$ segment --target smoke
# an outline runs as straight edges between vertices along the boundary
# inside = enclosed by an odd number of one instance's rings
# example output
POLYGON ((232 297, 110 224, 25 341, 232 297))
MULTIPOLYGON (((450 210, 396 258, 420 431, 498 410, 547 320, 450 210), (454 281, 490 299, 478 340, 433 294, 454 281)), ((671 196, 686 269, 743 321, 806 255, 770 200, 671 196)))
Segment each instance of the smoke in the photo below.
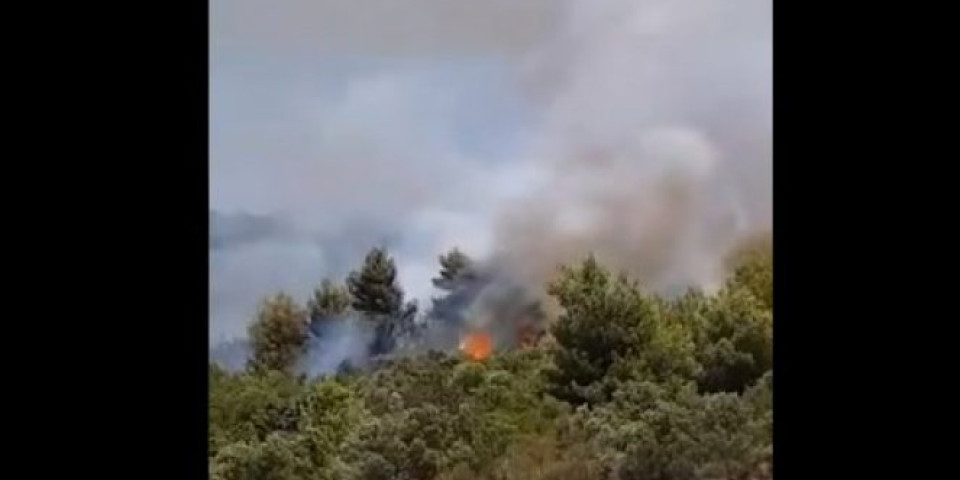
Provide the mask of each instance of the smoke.
POLYGON ((210 252, 209 261, 211 276, 209 288, 211 346, 243 336, 262 298, 282 290, 302 301, 306 300, 323 278, 342 279, 361 262, 371 245, 386 245, 391 247, 402 244, 397 235, 389 235, 393 226, 387 221, 373 221, 360 218, 340 225, 327 223, 317 227, 305 226, 283 215, 226 214, 214 211, 210 217, 210 252))
POLYGON ((467 331, 481 330, 490 335, 494 348, 512 347, 536 340, 545 329, 547 317, 535 290, 495 264, 473 265, 469 275, 463 275, 454 281, 454 289, 436 298, 424 320, 424 327, 414 348, 421 350, 425 349, 448 350, 458 345, 467 331))
MULTIPOLYGON (((417 0, 363 2, 234 0, 212 3, 211 155, 211 205, 217 211, 255 213, 270 222, 237 215, 248 227, 211 226, 211 330, 220 338, 242 333, 258 299, 282 287, 303 299, 323 277, 340 278, 359 265, 365 248, 386 244, 396 258, 406 295, 430 306, 437 254, 457 245, 484 265, 484 279, 451 299, 421 344, 449 348, 471 321, 492 329, 498 345, 515 335, 499 322, 527 317, 523 309, 543 299, 542 287, 559 266, 594 253, 602 263, 637 277, 649 288, 665 292, 687 285, 713 286, 724 276, 723 258, 740 238, 769 229, 772 222, 772 2, 768 0, 547 0, 468 2, 417 0)), ((310 349, 316 371, 326 371, 363 341, 359 332, 345 328, 327 333, 329 344, 310 349)))
POLYGON ((529 58, 528 82, 546 107, 541 129, 534 136, 524 158, 539 169, 539 183, 520 199, 514 199, 498 218, 496 243, 501 261, 535 284, 544 282, 559 264, 576 260, 592 251, 606 264, 637 276, 651 288, 662 289, 692 284, 710 286, 722 279, 722 258, 741 237, 769 227, 772 199, 770 171, 771 113, 771 40, 770 1, 664 0, 627 1, 605 0, 573 4, 560 35, 529 58))
POLYGON ((345 365, 358 366, 364 365, 368 358, 366 353, 368 347, 374 338, 372 330, 364 327, 362 320, 353 316, 346 315, 338 318, 326 319, 314 328, 309 340, 307 353, 299 365, 299 370, 310 375, 315 376, 333 373, 345 365))

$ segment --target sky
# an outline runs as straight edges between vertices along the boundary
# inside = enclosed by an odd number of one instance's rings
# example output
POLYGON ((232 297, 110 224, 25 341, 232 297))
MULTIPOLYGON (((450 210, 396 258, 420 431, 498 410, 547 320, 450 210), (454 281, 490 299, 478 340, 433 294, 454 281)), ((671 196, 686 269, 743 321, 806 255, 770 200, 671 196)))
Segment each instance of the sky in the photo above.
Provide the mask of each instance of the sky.
POLYGON ((484 0, 211 0, 210 5, 210 344, 243 336, 259 300, 282 289, 303 302, 324 277, 342 279, 373 245, 386 245, 395 256, 407 297, 428 301, 437 256, 455 245, 479 259, 506 251, 532 259, 542 250, 568 252, 557 242, 542 248, 527 247, 530 226, 568 240, 571 228, 618 259, 635 254, 633 244, 671 244, 671 251, 648 247, 666 265, 650 273, 651 281, 708 282, 714 277, 719 253, 739 233, 771 223, 772 63, 771 0, 484 0), (682 212, 658 193, 664 181, 680 177, 698 198, 682 212), (652 218, 684 218, 683 226, 667 230, 652 218))

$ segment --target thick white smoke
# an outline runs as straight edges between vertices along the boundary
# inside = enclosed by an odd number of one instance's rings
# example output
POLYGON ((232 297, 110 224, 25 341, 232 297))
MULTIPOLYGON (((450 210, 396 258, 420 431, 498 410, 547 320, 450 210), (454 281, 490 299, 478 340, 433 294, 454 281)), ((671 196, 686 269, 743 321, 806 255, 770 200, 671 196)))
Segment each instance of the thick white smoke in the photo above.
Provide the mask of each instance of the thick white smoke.
POLYGON ((346 269, 358 266, 371 242, 388 243, 397 259, 404 290, 426 308, 433 293, 428 280, 437 269, 436 255, 456 246, 538 289, 558 265, 594 252, 611 267, 628 270, 658 290, 694 283, 709 286, 722 276, 722 258, 740 237, 769 227, 772 221, 772 0, 546 0, 467 2, 405 0, 393 2, 217 0, 212 7, 213 50, 211 183, 213 209, 256 212, 294 222, 293 233, 274 229, 261 237, 243 231, 243 245, 226 238, 212 248, 211 329, 220 335, 242 334, 258 299, 282 287, 304 296, 326 275, 341 278, 346 269), (501 148, 463 148, 463 138, 501 148))
POLYGON ((523 159, 540 170, 540 182, 525 195, 503 206, 495 244, 510 265, 521 268, 533 280, 544 280, 559 263, 579 259, 591 250, 612 267, 630 271, 655 288, 715 284, 722 275, 722 258, 741 236, 770 227, 771 198, 771 14, 769 0, 730 2, 719 0, 605 0, 571 3, 561 30, 544 46, 527 56, 526 85, 543 107, 542 124, 529 143, 523 159))

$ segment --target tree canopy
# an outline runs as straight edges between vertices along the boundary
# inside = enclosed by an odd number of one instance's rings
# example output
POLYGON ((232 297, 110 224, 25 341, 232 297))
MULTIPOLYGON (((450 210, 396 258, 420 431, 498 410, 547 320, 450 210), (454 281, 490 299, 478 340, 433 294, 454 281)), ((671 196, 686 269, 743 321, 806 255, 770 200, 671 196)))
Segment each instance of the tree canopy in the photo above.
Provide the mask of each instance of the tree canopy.
MULTIPOLYGON (((561 308, 550 320, 549 342, 501 349, 478 361, 452 351, 413 349, 355 368, 308 378, 292 368, 303 351, 309 323, 338 316, 369 326, 393 342, 410 305, 405 305, 394 262, 384 249, 374 249, 342 287, 325 280, 302 309, 289 295, 279 294, 264 301, 250 327, 251 354, 247 371, 230 371, 210 364, 209 432, 210 478, 217 480, 377 480, 381 479, 436 480, 572 479, 671 480, 770 479, 772 456, 772 256, 753 252, 732 262, 727 280, 717 291, 692 290, 669 298, 649 291, 628 276, 614 273, 592 257, 561 268, 546 289, 561 308)), ((441 257, 436 286, 451 295, 483 274, 467 256, 455 250, 441 257)), ((394 343, 383 343, 378 352, 390 352, 394 343)))
POLYGON ((306 345, 308 324, 306 311, 299 307, 290 296, 283 292, 265 300, 261 305, 256 318, 248 330, 253 355, 248 362, 248 367, 256 371, 289 371, 303 353, 306 345))
POLYGON ((347 286, 352 299, 352 308, 366 318, 373 326, 374 332, 373 341, 369 347, 371 354, 376 355, 390 352, 395 348, 397 338, 412 331, 414 318, 417 312, 417 307, 415 303, 404 304, 404 293, 397 280, 397 271, 394 260, 389 255, 385 248, 373 248, 366 256, 360 270, 351 272, 347 279, 347 286))

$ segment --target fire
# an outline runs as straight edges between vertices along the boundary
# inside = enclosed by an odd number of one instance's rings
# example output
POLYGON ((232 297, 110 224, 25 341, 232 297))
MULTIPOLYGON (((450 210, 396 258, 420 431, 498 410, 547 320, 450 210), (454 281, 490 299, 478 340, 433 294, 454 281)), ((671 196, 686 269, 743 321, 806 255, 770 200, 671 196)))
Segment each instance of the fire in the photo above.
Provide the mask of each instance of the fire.
POLYGON ((485 332, 481 331, 477 331, 468 334, 463 340, 460 345, 460 350, 470 358, 476 361, 482 360, 489 356, 492 350, 492 342, 490 336, 485 332))

